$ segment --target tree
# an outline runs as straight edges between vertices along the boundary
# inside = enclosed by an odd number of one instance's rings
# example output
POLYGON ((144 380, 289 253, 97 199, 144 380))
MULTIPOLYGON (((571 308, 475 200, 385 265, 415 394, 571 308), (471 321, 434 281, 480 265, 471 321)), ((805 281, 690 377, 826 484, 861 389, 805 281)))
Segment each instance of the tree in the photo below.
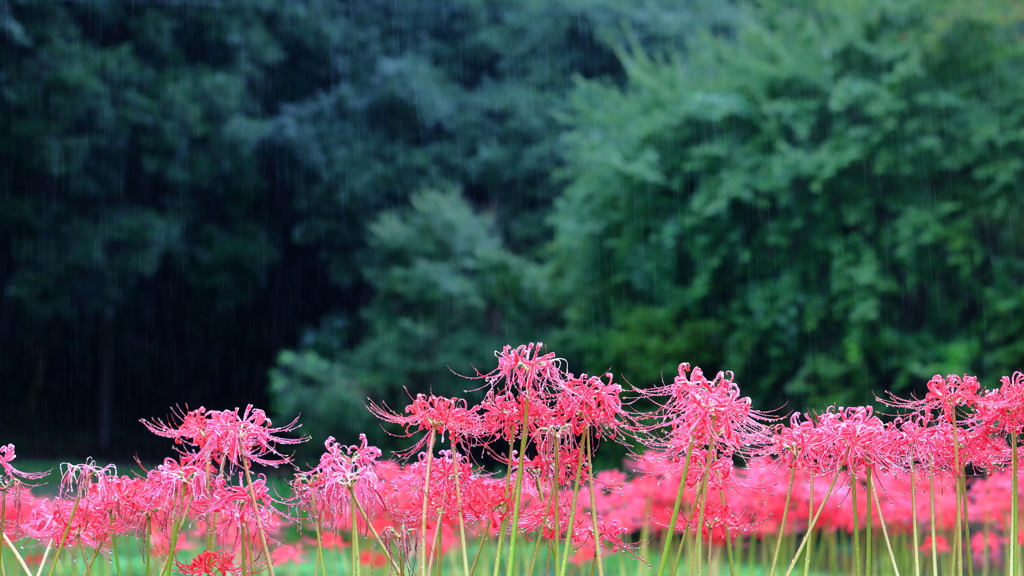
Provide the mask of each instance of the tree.
POLYGON ((632 381, 647 384, 685 359, 711 370, 730 368, 766 408, 791 400, 793 410, 826 402, 867 402, 870 392, 924 383, 933 373, 976 372, 991 378, 1019 368, 1023 354, 1024 238, 1016 224, 1024 142, 1024 78, 1019 73, 1024 47, 1017 33, 1024 14, 1016 3, 840 2, 758 3, 731 40, 706 36, 688 58, 656 57, 636 46, 619 50, 627 78, 624 88, 599 80, 579 80, 567 116, 565 189, 554 205, 551 274, 558 279, 567 328, 588 365, 612 365, 632 381))

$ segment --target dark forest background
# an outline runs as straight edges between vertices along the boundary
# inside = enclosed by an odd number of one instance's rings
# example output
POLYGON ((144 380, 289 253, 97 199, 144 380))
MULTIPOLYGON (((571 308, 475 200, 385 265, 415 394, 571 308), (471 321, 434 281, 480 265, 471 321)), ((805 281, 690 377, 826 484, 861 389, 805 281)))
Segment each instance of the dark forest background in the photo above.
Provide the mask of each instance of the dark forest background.
POLYGON ((361 431, 392 445, 361 406, 367 396, 401 407, 406 391, 458 394, 479 384, 454 375, 490 370, 499 347, 541 340, 576 372, 613 373, 638 387, 671 377, 682 360, 715 371, 728 368, 760 408, 800 409, 870 402, 872 392, 917 390, 935 373, 973 373, 990 384, 1024 365, 1024 9, 1019 2, 934 0, 818 2, 673 0, 376 1, 280 0, 0 1, 0 442, 15 442, 22 457, 156 457, 168 452, 165 440, 148 438, 138 418, 165 416, 175 405, 216 409, 257 404, 290 421, 300 411, 314 451, 329 433, 349 442, 361 431))

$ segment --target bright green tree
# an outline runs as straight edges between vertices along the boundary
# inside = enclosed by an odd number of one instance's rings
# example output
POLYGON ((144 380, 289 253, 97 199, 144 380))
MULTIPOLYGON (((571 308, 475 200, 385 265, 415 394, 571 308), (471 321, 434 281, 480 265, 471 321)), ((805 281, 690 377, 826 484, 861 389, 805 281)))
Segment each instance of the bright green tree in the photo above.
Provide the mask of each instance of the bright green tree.
POLYGON ((551 272, 564 310, 566 336, 589 365, 609 365, 638 385, 673 376, 677 362, 690 361, 712 371, 729 368, 765 409, 796 399, 788 408, 820 407, 822 402, 868 402, 871 393, 923 383, 934 373, 973 372, 991 381, 1020 367, 1024 357, 1024 238, 1019 185, 1024 167, 1024 46, 1019 31, 1024 15, 1019 4, 1007 2, 862 0, 854 2, 768 2, 752 5, 733 39, 705 36, 685 59, 656 56, 634 44, 619 51, 628 78, 623 87, 599 80, 579 80, 566 117, 564 191, 554 206, 551 272))

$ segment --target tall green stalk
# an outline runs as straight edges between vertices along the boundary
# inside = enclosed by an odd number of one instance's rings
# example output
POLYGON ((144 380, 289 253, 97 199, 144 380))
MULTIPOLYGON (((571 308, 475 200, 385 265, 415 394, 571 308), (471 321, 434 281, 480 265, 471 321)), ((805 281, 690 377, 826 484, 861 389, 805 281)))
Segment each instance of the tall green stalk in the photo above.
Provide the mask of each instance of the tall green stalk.
POLYGON ((1011 442, 1011 538, 1009 545, 1009 551, 1008 574, 1011 576, 1016 576, 1017 572, 1017 562, 1019 562, 1018 549, 1018 545, 1020 536, 1019 525, 1018 480, 1018 465, 1019 467, 1017 444, 1018 440, 1016 431, 1010 434, 1011 442))
POLYGON ((911 458, 910 473, 911 497, 912 527, 912 540, 914 571, 914 576, 921 576, 919 536, 919 530, 917 516, 916 491, 916 477, 913 466, 913 461, 911 458))
MULTIPOLYGON (((813 534, 808 534, 807 537, 808 541, 804 555, 804 565, 803 576, 809 576, 810 565, 813 552, 813 534)), ((811 474, 810 479, 808 505, 808 516, 810 516, 814 509, 814 490, 815 478, 813 474, 811 474)))
POLYGON ((420 576, 428 576, 427 561, 427 516, 429 500, 429 485, 430 481, 433 451, 436 434, 436 429, 432 426, 430 432, 428 440, 425 475, 422 506, 420 538, 420 548, 418 560, 420 565, 420 576))
MULTIPOLYGON (((357 514, 354 506, 350 506, 351 528, 352 547, 353 569, 355 576, 360 576, 361 567, 360 564, 360 554, 359 537, 357 523, 357 514)), ((318 552, 322 561, 322 553, 320 553, 319 529, 317 533, 318 539, 318 552)), ((325 565, 324 569, 326 573, 325 565)))
POLYGON ((695 438, 691 436, 685 456, 683 472, 679 484, 668 527, 656 576, 664 576, 664 572, 671 547, 672 538, 675 531, 679 512, 685 488, 693 447, 694 449, 695 438))
POLYGON ((808 541, 808 537, 813 531, 818 519, 823 511, 839 477, 840 471, 837 470, 816 513, 807 526, 806 532, 798 547, 784 576, 790 576, 796 565, 801 552, 805 547, 808 541))
POLYGON ((929 502, 930 528, 933 576, 938 576, 938 559, 935 510, 935 499, 934 472, 929 470, 929 502))
POLYGON ((696 556, 695 561, 697 568, 696 572, 697 576, 701 575, 702 566, 703 540, 703 531, 704 520, 707 504, 707 489, 715 451, 713 441, 708 447, 705 468, 700 488, 697 495, 700 505, 698 516, 698 522, 695 529, 696 533, 696 556))
POLYGON ((780 552, 787 520, 789 507, 795 479, 796 467, 794 464, 790 469, 789 481, 781 520, 779 530, 779 535, 776 544, 769 572, 769 576, 774 576, 780 552))
MULTIPOLYGON (((869 485, 878 513, 883 536, 888 550, 895 576, 900 576, 899 570, 896 561, 891 543, 888 534, 882 510, 879 499, 876 492, 871 485, 872 479, 871 472, 872 468, 868 466, 867 475, 869 485)), ((869 510, 872 503, 868 502, 869 510)))
POLYGON ((872 531, 873 527, 872 500, 873 489, 872 470, 872 466, 866 466, 866 523, 865 543, 866 553, 864 575, 871 576, 873 571, 872 552, 872 531))
POLYGON ((529 422, 528 418, 530 406, 529 398, 528 396, 523 399, 523 413, 520 446, 513 504, 512 533, 510 537, 509 558, 507 563, 506 576, 513 576, 515 560, 515 553, 517 541, 516 537, 518 530, 521 500, 522 486, 524 475, 523 467, 529 434, 528 427, 529 422))
POLYGON ((560 565, 558 567, 558 576, 565 576, 566 569, 568 564, 569 551, 572 547, 573 530, 574 526, 579 492, 581 485, 580 477, 582 469, 582 459, 577 459, 577 465, 574 477, 574 484, 573 493, 567 527, 565 545, 560 565))
POLYGON ((81 498, 81 494, 79 494, 74 501, 67 523, 55 553, 53 562, 48 572, 48 576, 53 576, 56 565, 59 560, 60 554, 66 544, 70 531, 72 523, 77 511, 81 498))
POLYGON ((859 517, 857 492, 858 487, 857 484, 856 471, 851 469, 852 508, 853 532, 853 550, 854 576, 861 576, 860 565, 859 517))
MULTIPOLYGON (((258 506, 253 485, 248 458, 243 456, 241 459, 243 466, 245 480, 248 493, 256 521, 256 525, 261 547, 266 559, 269 576, 276 576, 268 544, 266 533, 263 522, 258 513, 258 506)), ((243 447, 241 445, 241 439, 239 439, 239 449, 244 453, 243 447)))
POLYGON ((602 547, 603 543, 600 534, 597 515, 596 492, 594 481, 594 477, 592 461, 593 444, 589 432, 585 432, 584 437, 588 469, 590 470, 589 480, 591 507, 591 515, 595 549, 595 560, 599 576, 604 576, 602 547))

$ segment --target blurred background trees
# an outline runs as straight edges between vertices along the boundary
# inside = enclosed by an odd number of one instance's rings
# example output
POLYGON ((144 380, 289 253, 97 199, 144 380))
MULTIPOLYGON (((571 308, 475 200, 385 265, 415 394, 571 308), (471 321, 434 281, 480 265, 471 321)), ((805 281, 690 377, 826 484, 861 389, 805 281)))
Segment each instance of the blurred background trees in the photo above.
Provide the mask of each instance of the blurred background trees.
POLYGON ((937 372, 975 373, 989 381, 1021 367, 1024 348, 1024 239, 1018 183, 1024 160, 1023 14, 1017 3, 979 2, 668 2, 621 3, 609 0, 400 2, 303 0, 59 3, 0 0, 0 286, 0 440, 18 442, 23 454, 148 454, 137 418, 162 415, 173 405, 269 405, 288 420, 299 412, 314 440, 380 431, 361 407, 367 395, 399 404, 407 392, 459 393, 478 384, 455 376, 490 370, 497 347, 542 340, 577 372, 612 372, 640 387, 670 376, 684 359, 712 371, 729 368, 761 407, 820 408, 823 403, 865 403, 873 392, 917 387, 937 372))

